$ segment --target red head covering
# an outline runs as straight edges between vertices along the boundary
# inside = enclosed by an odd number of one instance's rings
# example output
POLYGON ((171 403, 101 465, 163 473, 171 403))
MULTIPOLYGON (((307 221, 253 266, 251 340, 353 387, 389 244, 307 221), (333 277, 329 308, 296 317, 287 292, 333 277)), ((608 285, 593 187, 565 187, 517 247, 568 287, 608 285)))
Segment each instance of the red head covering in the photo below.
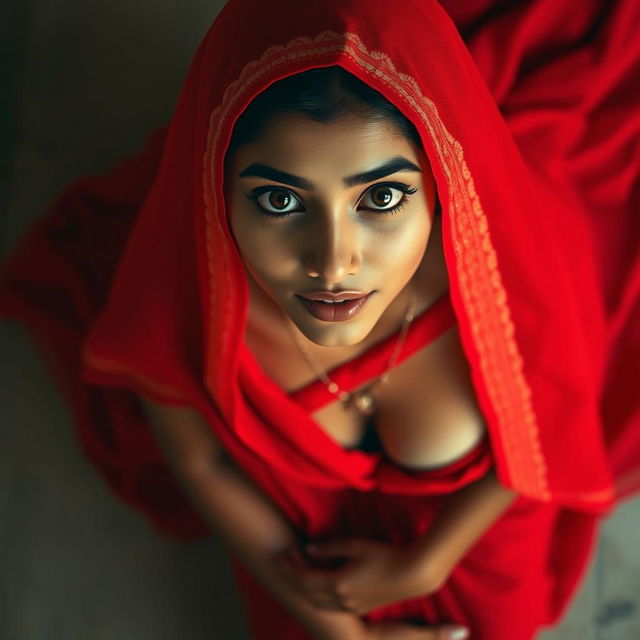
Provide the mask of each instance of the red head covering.
POLYGON ((499 477, 504 484, 529 497, 591 512, 604 512, 615 498, 600 405, 611 338, 602 287, 598 249, 585 219, 591 214, 564 175, 556 147, 546 156, 529 132, 543 130, 555 115, 540 108, 531 122, 510 103, 513 126, 526 144, 522 154, 468 50, 447 14, 434 1, 335 0, 265 3, 258 0, 231 0, 219 15, 195 55, 168 131, 159 170, 126 246, 107 303, 92 330, 84 350, 86 380, 125 386, 163 402, 193 405, 200 410, 231 455, 247 469, 258 458, 296 481, 319 487, 347 487, 419 494, 420 486, 407 477, 381 475, 367 454, 337 448, 287 394, 257 369, 243 341, 249 293, 241 259, 231 234, 223 197, 223 160, 235 120, 258 93, 280 78, 315 67, 339 65, 376 89, 398 107, 416 126, 432 166, 443 211, 442 232, 452 300, 479 403, 488 426, 499 477))

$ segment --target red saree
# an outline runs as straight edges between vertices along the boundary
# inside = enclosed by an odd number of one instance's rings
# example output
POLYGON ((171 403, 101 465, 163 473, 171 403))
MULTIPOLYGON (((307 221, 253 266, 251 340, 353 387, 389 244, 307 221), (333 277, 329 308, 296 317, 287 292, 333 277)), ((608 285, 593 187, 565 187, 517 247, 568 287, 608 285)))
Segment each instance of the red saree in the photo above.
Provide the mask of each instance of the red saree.
MULTIPOLYGON (((638 227, 630 206, 638 192, 638 71, 640 48, 633 35, 640 24, 637 2, 585 3, 580 15, 552 0, 525 3, 451 2, 452 19, 432 0, 397 3, 373 0, 262 3, 257 0, 231 0, 219 15, 195 55, 168 131, 155 134, 141 155, 118 167, 110 176, 83 179, 69 189, 9 257, 0 281, 0 311, 30 327, 74 413, 76 431, 87 453, 114 491, 146 515, 160 533, 185 539, 209 532, 181 493, 147 427, 133 392, 167 403, 197 407, 234 460, 277 505, 303 538, 362 535, 406 544, 425 531, 438 509, 439 496, 475 480, 494 463, 501 481, 521 496, 475 545, 436 594, 372 611, 367 618, 466 622, 476 640, 522 640, 561 617, 587 564, 599 517, 640 487, 640 414, 633 379, 640 353, 638 227), (222 191, 223 159, 234 121, 254 96, 278 78, 314 67, 339 64, 385 95, 415 123, 432 166, 443 210, 442 233, 450 286, 450 320, 456 321, 490 439, 461 462, 438 473, 405 471, 380 456, 339 448, 309 416, 309 406, 323 404, 321 387, 292 398, 264 374, 243 341, 248 295, 242 263, 229 230, 222 191)), ((293 640, 307 636, 237 562, 233 564, 256 637, 293 640)), ((373 350, 341 370, 341 388, 377 374, 373 350)), ((425 317, 405 355, 430 339, 425 317)))

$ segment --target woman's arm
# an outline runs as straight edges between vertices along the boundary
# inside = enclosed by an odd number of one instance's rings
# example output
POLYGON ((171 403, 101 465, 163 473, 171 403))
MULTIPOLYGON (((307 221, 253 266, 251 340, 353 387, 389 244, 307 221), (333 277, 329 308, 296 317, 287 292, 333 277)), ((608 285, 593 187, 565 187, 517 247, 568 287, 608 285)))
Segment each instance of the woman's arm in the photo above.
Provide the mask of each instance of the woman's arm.
POLYGON ((153 431, 175 475, 202 516, 219 535, 223 542, 271 593, 300 623, 317 640, 353 640, 364 637, 365 624, 352 612, 321 610, 310 603, 294 590, 275 569, 273 560, 276 555, 297 542, 294 532, 271 501, 224 455, 224 451, 199 412, 193 409, 163 405, 140 398, 153 431))
POLYGON ((516 492, 503 486, 498 480, 494 466, 487 474, 477 481, 450 495, 427 531, 412 547, 411 556, 419 574, 424 576, 425 583, 437 588, 446 580, 452 570, 467 552, 494 522, 498 519, 517 496, 516 492))

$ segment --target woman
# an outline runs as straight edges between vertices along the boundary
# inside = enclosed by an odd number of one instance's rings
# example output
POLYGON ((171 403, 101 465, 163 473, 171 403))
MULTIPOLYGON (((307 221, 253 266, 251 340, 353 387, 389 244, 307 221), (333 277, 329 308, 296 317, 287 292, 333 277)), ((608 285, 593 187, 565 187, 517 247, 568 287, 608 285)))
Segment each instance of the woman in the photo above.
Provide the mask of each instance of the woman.
MULTIPOLYGON (((468 627, 473 639, 527 638, 561 616, 587 563, 598 520, 617 500, 637 489, 640 430, 628 380, 639 274, 634 253, 621 251, 632 224, 624 215, 631 175, 613 183, 595 169, 637 130, 630 126, 614 141, 593 130, 567 129, 564 119, 526 100, 541 86, 532 64, 522 92, 509 93, 508 75, 491 55, 490 44, 501 42, 491 17, 499 16, 521 40, 533 35, 517 22, 536 12, 559 29, 563 16, 541 2, 524 15, 472 7, 455 16, 476 62, 441 7, 432 2, 369 2, 288 3, 230 2, 217 19, 195 56, 166 137, 153 139, 147 153, 105 183, 120 201, 145 200, 139 213, 117 225, 101 259, 86 248, 59 250, 73 221, 62 205, 31 235, 40 263, 27 265, 25 248, 6 270, 2 307, 47 337, 47 353, 66 355, 63 382, 77 414, 79 433, 89 454, 120 496, 147 513, 162 532, 188 538, 216 528, 230 548, 254 635, 261 638, 434 638, 454 623, 468 627), (327 94, 347 104, 324 115, 291 107, 291 83, 324 80, 327 94), (35 292, 45 268, 49 279, 74 292, 74 312, 64 322, 36 321, 37 309, 55 311, 57 300, 35 292), (315 291, 326 297, 342 288, 368 299, 338 307, 307 299, 315 291), (166 460, 201 516, 190 510, 167 468, 166 460), (163 147, 157 173, 151 159, 163 147), (320 546, 316 552, 301 547, 310 540, 320 546), (69 280, 84 273, 85 287, 69 280)), ((637 16, 624 2, 607 16, 593 7, 613 43, 637 16)), ((588 104, 608 114, 605 79, 623 87, 629 74, 603 74, 588 104)), ((568 83, 544 79, 543 88, 564 90, 568 83)), ((108 224, 91 219, 91 234, 108 224)), ((84 185, 99 194, 101 184, 84 185)))

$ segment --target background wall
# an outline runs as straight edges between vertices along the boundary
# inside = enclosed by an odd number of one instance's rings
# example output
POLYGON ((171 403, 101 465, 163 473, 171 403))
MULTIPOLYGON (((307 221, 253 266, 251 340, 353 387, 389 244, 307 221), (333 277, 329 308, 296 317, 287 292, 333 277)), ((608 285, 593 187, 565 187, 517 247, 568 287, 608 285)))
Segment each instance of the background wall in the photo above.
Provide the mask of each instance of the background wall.
MULTIPOLYGON (((228 560, 217 539, 184 544, 159 539, 139 516, 114 498, 80 451, 71 431, 69 414, 24 329, 4 320, 0 328, 0 403, 2 411, 0 473, 0 638, 11 640, 227 640, 248 638, 241 604, 232 581, 228 560)), ((180 4, 167 0, 4 0, 0 5, 0 59, 7 64, 0 73, 5 101, 0 112, 0 242, 4 254, 44 210, 59 189, 80 175, 106 170, 122 156, 138 149, 150 130, 169 119, 183 77, 195 48, 224 2, 195 0, 180 4)), ((626 503, 604 526, 597 555, 579 595, 560 628, 543 636, 545 640, 637 640, 640 636, 640 556, 633 552, 634 534, 640 524, 640 499, 626 503)))

